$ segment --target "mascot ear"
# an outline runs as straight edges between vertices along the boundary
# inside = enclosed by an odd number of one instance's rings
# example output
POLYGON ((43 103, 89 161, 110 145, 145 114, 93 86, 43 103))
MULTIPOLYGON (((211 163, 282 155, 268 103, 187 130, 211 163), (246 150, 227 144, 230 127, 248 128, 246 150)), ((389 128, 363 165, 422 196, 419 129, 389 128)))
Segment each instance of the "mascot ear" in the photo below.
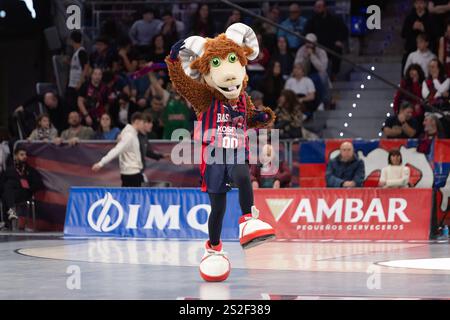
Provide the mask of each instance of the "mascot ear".
POLYGON ((227 37, 232 40, 240 46, 242 46, 251 49, 251 51, 245 49, 246 55, 248 52, 247 58, 250 60, 255 60, 259 53, 259 46, 257 38, 255 32, 248 26, 242 23, 236 23, 227 28, 225 33, 227 37))
POLYGON ((180 51, 179 56, 184 72, 190 77, 196 80, 200 79, 200 74, 198 68, 194 68, 193 65, 194 60, 203 55, 204 51, 204 47, 206 42, 205 38, 198 36, 192 36, 185 39, 184 49, 180 51))

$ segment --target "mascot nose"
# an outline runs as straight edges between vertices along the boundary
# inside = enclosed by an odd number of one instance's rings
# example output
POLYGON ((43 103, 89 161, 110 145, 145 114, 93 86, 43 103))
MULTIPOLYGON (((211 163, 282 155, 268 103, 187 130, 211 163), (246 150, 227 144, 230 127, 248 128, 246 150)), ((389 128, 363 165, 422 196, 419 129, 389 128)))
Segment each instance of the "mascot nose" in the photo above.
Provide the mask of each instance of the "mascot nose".
POLYGON ((236 76, 232 75, 225 75, 225 81, 232 81, 236 80, 236 76))

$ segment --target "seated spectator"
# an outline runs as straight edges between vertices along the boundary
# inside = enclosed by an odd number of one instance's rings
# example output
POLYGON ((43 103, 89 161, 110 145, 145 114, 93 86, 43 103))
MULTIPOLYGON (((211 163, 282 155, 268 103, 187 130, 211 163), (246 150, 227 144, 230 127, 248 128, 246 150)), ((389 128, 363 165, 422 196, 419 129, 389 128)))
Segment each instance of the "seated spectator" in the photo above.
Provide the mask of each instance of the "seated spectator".
POLYGON ((425 33, 430 36, 431 44, 430 48, 434 48, 434 41, 437 35, 437 27, 433 19, 435 19, 429 13, 427 9, 425 0, 414 0, 414 7, 407 17, 405 18, 402 29, 401 35, 405 40, 405 53, 403 57, 402 63, 402 67, 404 67, 409 54, 417 50, 417 45, 416 41, 417 37, 420 33, 425 33))
MULTIPOLYGON (((153 38, 151 47, 149 52, 149 56, 147 57, 148 61, 150 61, 156 63, 160 63, 164 62, 165 57, 169 54, 169 51, 166 44, 167 40, 165 38, 162 34, 158 34, 153 38)), ((170 43, 172 42, 167 42, 170 43)))
POLYGON ((386 119, 383 129, 382 129, 384 137, 391 139, 406 139, 415 137, 419 130, 419 125, 416 119, 413 118, 414 106, 406 102, 402 105, 401 105, 399 113, 391 116, 386 119))
POLYGON ((80 140, 89 140, 94 137, 95 133, 91 127, 81 126, 81 118, 79 112, 74 111, 69 114, 68 118, 69 128, 63 131, 60 138, 55 139, 55 144, 59 144, 64 141, 66 141, 70 144, 76 144, 80 140))
POLYGON ((95 51, 90 55, 89 59, 90 65, 92 69, 98 68, 102 70, 112 69, 114 61, 118 60, 117 59, 117 52, 110 46, 110 42, 107 38, 103 37, 97 37, 95 44, 95 51))
POLYGON ((295 64, 291 77, 286 81, 284 89, 293 91, 297 96, 300 103, 304 106, 303 110, 311 114, 317 109, 316 96, 316 89, 314 84, 312 80, 305 75, 304 69, 303 65, 299 64, 295 64))
POLYGON ((27 164, 27 153, 25 149, 21 147, 17 147, 14 152, 14 162, 0 175, 0 186, 2 186, 2 197, 5 211, 7 214, 7 222, 17 221, 19 216, 16 207, 17 205, 26 201, 30 200, 35 192, 43 188, 42 180, 38 172, 33 168, 27 164))
POLYGON ((173 44, 183 37, 185 29, 184 23, 175 19, 171 11, 168 10, 163 13, 162 18, 162 23, 159 32, 169 44, 173 44))
POLYGON ((256 36, 258 40, 259 46, 259 53, 257 57, 253 60, 248 62, 247 68, 248 78, 249 76, 248 85, 251 88, 257 88, 258 84, 262 81, 267 66, 270 60, 270 53, 263 43, 261 34, 257 34, 256 36))
POLYGON ((444 67, 439 61, 438 59, 433 59, 429 64, 429 75, 422 85, 422 97, 427 100, 429 104, 437 108, 442 108, 448 105, 449 92, 450 84, 450 79, 446 75, 444 67))
POLYGON ((185 101, 174 89, 171 93, 171 97, 166 107, 165 107, 162 115, 163 133, 162 139, 170 140, 172 136, 173 131, 177 129, 184 129, 190 132, 192 125, 191 119, 192 117, 192 111, 188 106, 185 101))
POLYGON ((258 164, 252 164, 250 167, 250 173, 251 177, 252 185, 254 189, 263 188, 274 188, 272 189, 286 188, 290 186, 292 176, 289 167, 285 161, 279 161, 276 153, 271 145, 268 144, 263 146, 262 156, 258 164), (278 161, 279 166, 273 165, 278 161))
POLYGON ((326 51, 316 46, 317 42, 317 36, 311 33, 306 36, 306 39, 310 41, 302 46, 298 51, 294 63, 303 65, 306 74, 314 83, 318 97, 318 102, 324 102, 326 109, 329 109, 331 104, 330 85, 329 77, 327 72, 328 64, 328 57, 326 51))
POLYGON ((260 91, 264 92, 264 97, 263 104, 275 110, 277 103, 277 101, 284 87, 285 83, 281 71, 281 65, 279 61, 272 60, 272 61, 266 71, 265 77, 263 78, 262 82, 258 87, 260 91))
POLYGON ((277 46, 274 54, 272 57, 272 61, 279 61, 281 68, 281 73, 283 77, 284 81, 288 79, 292 71, 294 62, 294 53, 288 50, 287 41, 285 37, 280 36, 277 40, 277 46))
POLYGON ((214 23, 214 18, 210 15, 209 10, 209 4, 199 4, 196 13, 192 17, 190 24, 190 29, 191 31, 187 34, 191 36, 195 35, 197 36, 213 38, 216 33, 216 27, 214 23))
POLYGON ((37 123, 36 129, 34 129, 28 139, 28 140, 33 141, 42 141, 46 142, 53 141, 58 135, 58 133, 51 123, 50 120, 49 116, 47 114, 43 114, 38 117, 36 121, 37 123))
POLYGON ((140 54, 144 54, 148 52, 149 46, 152 40, 159 31, 162 25, 162 21, 155 18, 155 11, 149 7, 145 7, 142 13, 142 19, 135 22, 131 27, 129 31, 129 37, 132 42, 132 44, 136 46, 140 54))
MULTIPOLYGON (((304 32, 307 34, 312 33, 316 35, 318 40, 318 43, 334 51, 341 55, 344 53, 344 48, 345 44, 348 40, 349 35, 349 31, 342 18, 331 13, 324 0, 315 1, 314 10, 314 15, 310 18, 305 26, 304 32)), ((332 80, 334 79, 340 71, 341 61, 340 57, 332 55, 330 55, 331 71, 332 80)))
POLYGON ((395 149, 390 151, 388 157, 388 163, 390 164, 382 169, 379 184, 380 187, 387 188, 401 188, 408 187, 409 180, 410 176, 410 171, 409 167, 402 165, 402 156, 399 150, 395 149))
POLYGON ((417 148, 417 151, 425 154, 429 154, 432 145, 435 139, 444 139, 449 137, 445 133, 444 129, 439 119, 436 115, 432 114, 426 114, 423 124, 424 128, 423 133, 419 138, 419 144, 417 148))
POLYGON ((39 106, 40 102, 44 107, 44 113, 48 114, 51 122, 60 133, 67 127, 67 120, 68 109, 63 100, 53 91, 49 91, 41 95, 36 95, 29 99, 14 111, 14 116, 19 118, 25 129, 25 134, 29 135, 36 125, 36 119, 41 112, 39 106))
POLYGON ((424 33, 420 33, 417 37, 417 50, 409 54, 409 55, 405 64, 404 73, 405 74, 411 64, 419 64, 424 72, 426 77, 428 77, 428 66, 430 62, 434 59, 436 59, 436 55, 429 50, 429 40, 428 36, 424 33))
POLYGON ((110 114, 114 123, 122 130, 126 125, 130 123, 131 117, 138 109, 137 105, 132 101, 130 99, 126 94, 123 93, 118 96, 117 103, 113 104, 110 110, 110 114))
MULTIPOLYGON (((281 24, 283 27, 297 33, 304 34, 305 26, 307 22, 307 19, 301 16, 301 9, 299 4, 294 3, 289 6, 289 15, 288 19, 284 20, 281 24)), ((294 55, 303 43, 303 41, 299 37, 295 36, 280 29, 278 32, 278 37, 282 36, 286 38, 288 43, 288 48, 294 55)))
POLYGON ((116 140, 118 136, 120 133, 120 129, 112 126, 112 119, 110 115, 106 113, 101 116, 100 120, 100 124, 98 129, 94 137, 95 140, 116 140))
POLYGON ((126 80, 120 77, 119 74, 108 71, 104 71, 102 78, 102 83, 106 86, 106 90, 107 102, 108 110, 110 105, 114 104, 118 97, 122 92, 126 94, 130 94, 131 92, 130 87, 126 80))
POLYGON ((425 79, 424 73, 421 67, 417 64, 411 64, 408 69, 400 84, 400 88, 405 90, 418 97, 418 99, 414 99, 411 97, 404 94, 398 89, 394 98, 394 110, 395 114, 398 114, 400 106, 405 102, 407 102, 414 105, 414 110, 413 117, 422 122, 423 120, 424 110, 423 106, 419 102, 419 100, 422 96, 422 85, 425 79))
POLYGON ((365 176, 365 169, 364 162, 360 159, 358 157, 354 151, 353 143, 345 142, 340 145, 340 154, 335 158, 330 160, 327 166, 326 175, 326 179, 327 187, 332 188, 349 188, 362 187, 365 176))
POLYGON ((136 71, 138 66, 137 53, 133 50, 131 42, 128 38, 123 38, 118 43, 118 62, 120 66, 119 69, 126 73, 132 73, 136 71))
POLYGON ((274 128, 280 130, 280 139, 289 139, 302 138, 302 126, 304 117, 299 103, 294 92, 289 90, 283 90, 278 100, 278 106, 275 111, 276 117, 274 128))
POLYGON ((95 68, 92 73, 91 78, 89 82, 84 83, 79 92, 78 101, 78 108, 79 112, 83 115, 83 119, 87 126, 97 127, 99 120, 101 115, 106 112, 108 103, 108 89, 106 85, 102 82, 103 73, 101 69, 95 68))
POLYGON ((252 100, 254 106, 257 111, 262 111, 264 107, 265 107, 263 102, 264 98, 264 94, 261 92, 257 90, 254 90, 250 92, 250 96, 252 100))
POLYGON ((444 65, 446 72, 446 76, 450 78, 450 22, 448 22, 446 28, 446 32, 443 37, 440 38, 439 43, 439 48, 438 53, 439 61, 444 65))

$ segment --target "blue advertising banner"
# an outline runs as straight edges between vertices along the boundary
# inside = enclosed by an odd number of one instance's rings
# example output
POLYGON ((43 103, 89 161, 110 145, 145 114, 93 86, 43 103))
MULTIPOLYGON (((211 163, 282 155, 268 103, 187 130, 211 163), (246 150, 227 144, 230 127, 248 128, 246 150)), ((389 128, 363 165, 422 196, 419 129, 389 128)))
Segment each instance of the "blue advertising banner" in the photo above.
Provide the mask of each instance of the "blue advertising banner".
MULTIPOLYGON (((197 189, 186 188, 182 189, 174 188, 159 189, 155 188, 92 188, 72 187, 70 191, 69 201, 67 205, 66 218, 64 229, 64 235, 68 237, 119 237, 142 238, 197 239, 206 239, 208 235, 208 217, 211 210, 208 195, 197 189)), ((231 190, 227 196, 227 208, 222 231, 222 240, 237 240, 239 231, 238 222, 240 211, 237 190, 231 190)))

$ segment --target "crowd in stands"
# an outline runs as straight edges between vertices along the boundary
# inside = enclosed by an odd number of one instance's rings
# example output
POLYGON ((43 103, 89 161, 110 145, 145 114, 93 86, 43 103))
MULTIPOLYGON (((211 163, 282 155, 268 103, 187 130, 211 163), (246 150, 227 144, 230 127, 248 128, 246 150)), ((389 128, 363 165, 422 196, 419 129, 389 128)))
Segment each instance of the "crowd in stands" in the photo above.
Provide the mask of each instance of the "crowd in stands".
MULTIPOLYGON (((174 8, 170 6, 143 7, 138 10, 140 17, 125 28, 123 21, 106 21, 92 47, 85 46, 86 36, 79 31, 72 31, 68 41, 70 54, 65 58, 70 70, 65 97, 59 97, 56 92, 49 91, 25 101, 14 113, 15 119, 19 119, 23 133, 30 140, 53 141, 57 143, 89 139, 99 139, 114 140, 117 136, 117 129, 122 129, 129 123, 131 115, 137 111, 151 113, 154 124, 153 129, 147 138, 156 139, 170 139, 172 131, 180 127, 191 131, 196 117, 190 105, 172 89, 166 67, 157 68, 152 72, 136 77, 136 72, 152 65, 163 64, 173 44, 180 39, 193 35, 212 37, 225 31, 228 26, 237 22, 245 22, 255 30, 260 47, 260 55, 248 65, 249 82, 247 92, 260 92, 260 106, 269 106, 281 115, 275 126, 284 129, 284 137, 303 138, 302 123, 309 120, 317 109, 329 109, 334 107, 330 92, 331 82, 339 71, 340 65, 339 59, 328 57, 326 51, 317 47, 317 43, 338 51, 342 50, 348 38, 348 31, 342 19, 330 12, 323 0, 315 2, 313 13, 309 18, 305 17, 301 6, 295 2, 282 8, 275 4, 263 10, 264 16, 290 30, 299 32, 311 42, 306 43, 297 37, 266 23, 244 17, 238 10, 232 10, 223 23, 212 17, 212 9, 207 4, 198 4, 194 12, 191 5, 187 11, 180 15, 173 15, 174 8), (45 115, 36 107, 39 102, 43 105, 45 115), (288 8, 287 15, 281 13, 288 8)), ((17 127, 12 133, 17 137, 17 127)))
POLYGON ((413 8, 404 21, 402 31, 402 36, 405 40, 404 53, 402 64, 403 77, 399 86, 405 91, 398 90, 394 98, 394 114, 386 119, 383 129, 384 138, 420 138, 419 150, 428 154, 431 142, 435 138, 450 138, 450 132, 450 2, 446 0, 412 0, 413 8), (419 99, 423 99, 426 103, 420 103, 419 99))

